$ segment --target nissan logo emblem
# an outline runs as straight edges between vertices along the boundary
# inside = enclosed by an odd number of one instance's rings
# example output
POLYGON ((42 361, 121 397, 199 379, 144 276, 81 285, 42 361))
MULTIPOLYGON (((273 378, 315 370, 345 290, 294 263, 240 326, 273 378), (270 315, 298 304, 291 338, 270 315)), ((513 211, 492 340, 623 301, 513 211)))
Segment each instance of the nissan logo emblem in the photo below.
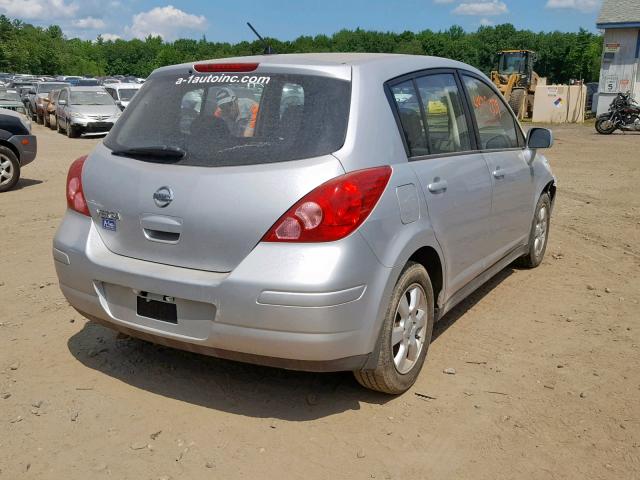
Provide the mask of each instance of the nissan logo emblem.
POLYGON ((163 208, 168 206, 173 200, 174 196, 173 192, 170 187, 166 186, 161 186, 153 195, 153 199, 155 203, 159 208, 163 208))

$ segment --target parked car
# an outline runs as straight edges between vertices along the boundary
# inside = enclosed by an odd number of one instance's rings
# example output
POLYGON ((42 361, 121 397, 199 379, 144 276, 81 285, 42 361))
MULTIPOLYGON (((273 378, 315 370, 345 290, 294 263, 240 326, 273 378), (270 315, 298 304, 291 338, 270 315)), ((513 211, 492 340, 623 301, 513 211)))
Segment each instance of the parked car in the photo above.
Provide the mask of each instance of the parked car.
POLYGON ((98 80, 93 78, 74 78, 67 81, 73 86, 99 86, 100 84, 98 80))
POLYGON ((396 395, 413 385, 427 355, 434 323, 497 272, 515 261, 528 268, 539 265, 545 253, 556 183, 542 151, 553 143, 548 129, 531 128, 526 135, 500 93, 486 76, 467 64, 436 57, 333 53, 242 57, 161 68, 153 73, 102 143, 70 165, 67 189, 68 209, 53 241, 53 255, 61 289, 70 303, 86 317, 133 336, 187 350, 259 364, 314 371, 351 370, 363 386, 396 395), (249 85, 258 98, 238 97, 235 91, 249 85), (280 112, 290 93, 297 99, 280 112), (440 101, 432 113, 421 106, 440 101))
POLYGON ((20 178, 21 169, 35 159, 37 152, 37 141, 35 136, 31 134, 31 123, 24 115, 15 111, 4 109, 0 109, 0 192, 4 192, 13 188, 20 178))
POLYGON ((56 124, 58 132, 65 132, 71 138, 76 137, 84 133, 107 133, 120 116, 121 112, 113 99, 102 87, 84 86, 70 86, 62 89, 57 100, 56 113, 56 124))
POLYGON ((56 89, 49 92, 44 116, 44 125, 52 129, 56 129, 57 123, 56 118, 56 114, 57 100, 60 93, 60 89, 56 89))
POLYGON ((26 109, 19 94, 17 90, 8 88, 0 88, 0 108, 11 110, 15 111, 24 115, 26 115, 26 109))
POLYGON ((64 82, 40 82, 35 85, 35 87, 29 91, 29 96, 30 108, 32 116, 31 119, 36 121, 39 124, 43 124, 47 101, 49 92, 55 89, 59 89, 70 84, 64 82))
POLYGON ((122 83, 120 79, 112 77, 105 77, 100 80, 100 83, 103 85, 113 84, 122 83))
POLYGON ((125 109, 142 85, 137 83, 117 83, 113 84, 105 84, 104 88, 112 97, 121 110, 125 109))

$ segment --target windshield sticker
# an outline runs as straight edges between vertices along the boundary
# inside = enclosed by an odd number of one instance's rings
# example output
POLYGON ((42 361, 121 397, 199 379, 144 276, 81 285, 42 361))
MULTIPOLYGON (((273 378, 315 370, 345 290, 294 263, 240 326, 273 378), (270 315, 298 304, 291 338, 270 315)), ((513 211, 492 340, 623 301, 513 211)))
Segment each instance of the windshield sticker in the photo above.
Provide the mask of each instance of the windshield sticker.
POLYGON ((186 78, 179 78, 175 83, 176 85, 187 84, 235 83, 248 84, 259 84, 264 85, 268 84, 270 80, 270 76, 264 76, 246 75, 242 76, 238 75, 226 75, 228 74, 215 75, 209 74, 211 75, 191 75, 186 78))

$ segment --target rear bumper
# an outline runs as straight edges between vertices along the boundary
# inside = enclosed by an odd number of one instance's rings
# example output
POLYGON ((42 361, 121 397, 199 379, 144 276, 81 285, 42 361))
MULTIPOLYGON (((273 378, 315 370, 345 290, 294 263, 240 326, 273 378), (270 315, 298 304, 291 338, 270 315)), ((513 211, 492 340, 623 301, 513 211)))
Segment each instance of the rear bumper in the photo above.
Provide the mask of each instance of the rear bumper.
POLYGON ((68 211, 54 241, 54 258, 61 289, 70 304, 85 316, 122 332, 181 349, 248 362, 301 370, 324 371, 360 369, 371 360, 391 289, 394 271, 381 265, 360 235, 356 234, 337 242, 322 245, 260 244, 230 273, 207 272, 153 263, 114 254, 105 247, 94 224, 88 217, 68 211), (179 321, 175 324, 137 315, 135 293, 139 291, 175 297, 179 321))
POLYGON ((37 139, 35 135, 14 135, 7 140, 15 146, 19 153, 19 159, 21 168, 35 160, 37 153, 37 139))

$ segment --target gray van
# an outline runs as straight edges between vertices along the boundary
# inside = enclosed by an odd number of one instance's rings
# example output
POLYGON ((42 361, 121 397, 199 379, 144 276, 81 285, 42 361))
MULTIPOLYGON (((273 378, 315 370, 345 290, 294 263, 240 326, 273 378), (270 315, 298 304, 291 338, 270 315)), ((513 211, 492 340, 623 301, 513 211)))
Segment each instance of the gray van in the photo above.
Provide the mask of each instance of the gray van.
POLYGON ((246 362, 310 371, 352 370, 362 386, 397 395, 412 386, 425 360, 435 321, 501 269, 514 262, 526 267, 537 267, 544 257, 556 185, 542 149, 552 146, 551 131, 534 127, 525 134, 505 101, 486 76, 471 66, 443 58, 403 55, 326 53, 243 57, 164 67, 154 71, 106 138, 89 156, 79 158, 70 166, 67 189, 68 209, 53 241, 53 255, 62 293, 83 316, 122 332, 173 347, 246 362))

